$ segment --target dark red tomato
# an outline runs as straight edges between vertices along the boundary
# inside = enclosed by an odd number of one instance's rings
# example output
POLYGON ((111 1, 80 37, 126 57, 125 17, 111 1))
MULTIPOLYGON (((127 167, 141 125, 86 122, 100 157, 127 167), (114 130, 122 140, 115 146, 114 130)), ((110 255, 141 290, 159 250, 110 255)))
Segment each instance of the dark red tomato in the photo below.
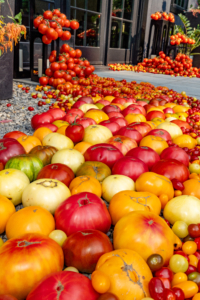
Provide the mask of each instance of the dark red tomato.
POLYGON ((119 300, 119 298, 115 295, 111 293, 109 293, 107 291, 107 293, 100 295, 101 296, 97 299, 100 300, 119 300))
POLYGON ((42 36, 42 41, 43 43, 48 45, 49 44, 52 42, 52 39, 50 39, 45 35, 42 36))
POLYGON ((158 278, 155 277, 151 279, 149 283, 149 288, 150 296, 155 300, 163 300, 164 298, 164 290, 165 290, 164 286, 162 282, 159 278, 158 278))
POLYGON ((75 20, 73 20, 70 22, 70 26, 73 30, 77 30, 79 27, 79 22, 75 20))
POLYGON ((170 280, 165 278, 159 277, 159 278, 163 283, 164 287, 167 289, 171 289, 171 284, 170 280))
POLYGON ((53 72, 60 70, 60 64, 56 62, 53 62, 50 67, 53 72))
POLYGON ((162 138, 166 141, 170 141, 172 140, 170 135, 166 130, 162 129, 154 129, 150 131, 150 133, 149 131, 147 135, 152 135, 157 136, 162 138))
POLYGON ((35 130, 39 128, 44 127, 49 128, 52 132, 56 132, 58 129, 58 127, 56 125, 48 123, 43 123, 45 124, 42 124, 36 127, 35 130))
POLYGON ((88 148, 85 153, 84 156, 86 161, 98 161, 104 163, 111 168, 112 168, 116 161, 117 161, 124 156, 123 155, 120 150, 116 147, 112 145, 104 143, 99 143, 101 144, 94 145, 88 148))
POLYGON ((128 125, 128 122, 122 117, 114 116, 110 117, 111 114, 115 114, 115 112, 112 112, 108 114, 108 115, 110 119, 108 120, 113 121, 117 123, 118 123, 121 128, 128 125))
POLYGON ((81 97, 80 96, 79 101, 84 101, 84 102, 89 104, 93 104, 94 102, 92 98, 88 96, 83 96, 85 97, 81 97))
POLYGON ((138 143, 140 142, 143 137, 142 136, 139 132, 140 131, 138 131, 131 127, 127 126, 124 127, 123 127, 119 130, 118 134, 124 136, 128 137, 134 140, 138 143))
POLYGON ((75 122, 68 126, 65 131, 65 136, 66 136, 71 139, 74 143, 77 143, 82 141, 84 136, 84 127, 80 124, 76 123, 76 120, 75 122))
POLYGON ((177 190, 183 191, 184 190, 184 186, 183 183, 176 179, 172 179, 171 181, 173 185, 173 187, 176 191, 177 190))
POLYGON ((65 265, 68 266, 72 266, 76 268, 81 272, 86 273, 92 273, 95 269, 97 263, 100 257, 104 254, 112 251, 113 247, 111 242, 106 234, 100 231, 96 230, 83 230, 85 231, 80 231, 70 235, 63 245, 62 249, 64 253, 65 265), (81 246, 81 251, 79 250, 81 246))
POLYGON ((111 112, 120 112, 121 111, 119 107, 113 104, 114 105, 108 105, 103 107, 102 110, 107 114, 111 112))
POLYGON ((74 179, 74 174, 72 170, 67 166, 63 164, 57 163, 55 164, 51 164, 46 166, 42 168, 38 174, 37 179, 49 178, 58 180, 65 184, 67 186, 69 186, 71 181, 74 179))
POLYGON ((53 14, 51 11, 48 10, 44 12, 43 15, 44 19, 52 20, 53 14))
POLYGON ((171 282, 173 278, 173 273, 170 269, 166 267, 163 267, 161 268, 154 273, 154 276, 157 277, 166 278, 170 280, 171 282))
POLYGON ((200 237, 200 225, 198 224, 191 224, 188 226, 188 230, 189 234, 192 238, 196 238, 200 237))
POLYGON ((78 118, 77 123, 82 125, 84 128, 84 129, 91 125, 93 125, 97 124, 96 121, 91 118, 84 117, 79 119, 78 118))
POLYGON ((122 175, 129 177, 134 181, 136 181, 139 176, 144 173, 149 171, 148 166, 141 160, 136 158, 130 157, 124 157, 120 159, 113 165, 112 172, 113 175, 117 174, 122 175))
POLYGON ((142 161, 148 166, 149 170, 151 170, 151 169, 155 163, 157 163, 160 159, 159 155, 152 149, 148 147, 142 146, 130 150, 126 155, 127 156, 133 157, 138 159, 142 161))
POLYGON ((39 125, 43 125, 47 123, 52 123, 54 120, 51 114, 47 112, 45 112, 43 113, 34 115, 31 120, 31 124, 33 129, 36 129, 39 125))
POLYGON ((48 85, 49 81, 49 78, 47 76, 44 76, 40 77, 39 81, 40 85, 45 86, 43 85, 48 85))
POLYGON ((134 107, 128 107, 126 108, 121 112, 124 117, 125 117, 129 114, 141 114, 141 112, 138 108, 134 107))
POLYGON ((174 287, 173 286, 172 290, 175 294, 176 298, 176 300, 184 300, 185 298, 185 296, 183 292, 180 288, 174 287))
POLYGON ((197 272, 198 271, 199 273, 198 266, 197 267, 197 268, 192 265, 189 264, 187 271, 184 273, 187 275, 192 274, 190 273, 197 272))
POLYGON ((92 73, 93 72, 91 66, 89 66, 85 68, 84 72, 86 76, 90 76, 92 73))
POLYGON ((53 75, 53 70, 52 72, 51 68, 47 68, 45 72, 45 73, 48 77, 52 77, 53 75))
MULTIPOLYGON (((70 40, 71 36, 71 33, 68 31, 64 31, 62 37, 61 35, 61 40, 64 40, 62 41, 66 40, 70 40)), ((64 22, 66 22, 65 20, 64 22)))
POLYGON ((49 85, 52 86, 53 86, 54 82, 54 78, 52 76, 49 80, 49 85))
POLYGON ((58 108, 52 108, 54 109, 50 109, 48 112, 53 118, 54 121, 58 120, 62 120, 65 116, 66 114, 62 109, 58 108))
POLYGON ((188 154, 182 149, 178 147, 169 147, 165 149, 164 149, 161 154, 160 157, 162 159, 175 159, 182 163, 188 167, 189 165, 189 161, 188 154))
POLYGON ((77 108, 71 108, 70 110, 70 114, 74 114, 79 116, 81 119, 84 115, 83 111, 77 108))
POLYGON ((120 129, 120 127, 118 123, 116 122, 111 121, 109 120, 105 120, 107 121, 103 121, 98 124, 106 127, 111 131, 113 135, 116 135, 120 129))
POLYGON ((175 179, 176 179, 181 182, 183 182, 187 180, 190 174, 188 169, 185 165, 178 161, 174 159, 164 159, 166 160, 161 160, 154 165, 151 170, 153 172, 164 176, 170 179, 170 180, 175 179))
POLYGON ((0 139, 0 162, 4 164, 2 165, 5 165, 9 159, 13 157, 19 155, 24 154, 26 153, 22 145, 16 140, 12 138, 2 138, 4 139, 0 139))
POLYGON ((2 137, 5 138, 12 138, 16 140, 20 137, 22 136, 26 136, 26 134, 20 131, 11 131, 13 132, 9 132, 2 137))

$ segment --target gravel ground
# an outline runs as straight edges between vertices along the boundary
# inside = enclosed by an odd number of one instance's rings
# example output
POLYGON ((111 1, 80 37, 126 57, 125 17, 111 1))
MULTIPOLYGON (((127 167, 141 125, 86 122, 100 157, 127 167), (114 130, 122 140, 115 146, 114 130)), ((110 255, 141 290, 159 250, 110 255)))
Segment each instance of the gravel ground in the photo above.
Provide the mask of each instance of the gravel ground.
MULTIPOLYGON (((8 132, 16 130, 22 131, 28 135, 32 135, 33 131, 31 125, 31 117, 37 113, 41 113, 48 110, 48 107, 52 104, 48 104, 40 107, 37 104, 40 99, 33 99, 30 93, 35 92, 35 86, 29 86, 31 92, 27 93, 20 88, 17 87, 19 83, 13 82, 13 95, 12 99, 0 101, 0 139, 8 132), (30 106, 34 107, 34 111, 29 111, 28 108, 30 106), (10 107, 6 107, 9 102, 11 105, 10 107)), ((29 85, 24 85, 22 86, 26 87, 29 85)))

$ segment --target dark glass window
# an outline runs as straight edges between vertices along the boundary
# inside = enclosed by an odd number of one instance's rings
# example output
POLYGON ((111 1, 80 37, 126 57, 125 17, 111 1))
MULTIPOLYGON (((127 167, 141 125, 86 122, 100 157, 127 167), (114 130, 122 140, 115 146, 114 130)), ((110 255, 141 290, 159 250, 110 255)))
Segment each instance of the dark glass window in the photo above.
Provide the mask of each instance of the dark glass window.
POLYGON ((122 48, 127 49, 130 47, 130 43, 132 31, 131 32, 132 26, 132 22, 133 8, 134 0, 113 0, 111 20, 111 27, 110 44, 110 48, 122 48))
POLYGON ((171 4, 170 11, 176 14, 182 13, 183 11, 187 10, 188 6, 188 0, 171 0, 171 4))
POLYGON ((77 46, 81 46, 98 47, 100 42, 100 33, 101 11, 101 0, 89 0, 91 1, 85 0, 71 0, 71 14, 70 19, 75 19, 79 21, 80 26, 78 30, 76 30, 76 34, 75 43, 77 46))

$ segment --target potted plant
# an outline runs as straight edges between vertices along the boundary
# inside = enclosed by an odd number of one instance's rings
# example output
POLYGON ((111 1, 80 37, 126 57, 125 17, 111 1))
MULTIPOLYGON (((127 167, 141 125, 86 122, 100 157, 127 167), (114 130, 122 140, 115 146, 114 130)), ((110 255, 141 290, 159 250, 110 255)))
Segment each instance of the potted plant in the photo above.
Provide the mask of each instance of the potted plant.
POLYGON ((12 98, 13 80, 13 52, 12 52, 14 44, 16 45, 19 41, 22 35, 26 36, 26 27, 22 25, 22 14, 20 13, 15 16, 13 15, 14 5, 14 0, 0 0, 0 13, 1 11, 0 18, 0 63, 1 67, 0 78, 0 100, 4 100, 7 99, 12 98), (8 16, 8 14, 11 15, 12 16, 8 16))

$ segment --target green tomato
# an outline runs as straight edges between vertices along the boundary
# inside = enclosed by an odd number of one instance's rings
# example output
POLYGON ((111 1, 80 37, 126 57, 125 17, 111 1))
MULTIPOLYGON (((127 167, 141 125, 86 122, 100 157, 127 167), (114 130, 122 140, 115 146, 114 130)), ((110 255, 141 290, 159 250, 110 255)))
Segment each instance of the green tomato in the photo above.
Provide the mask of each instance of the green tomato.
POLYGON ((173 226, 172 229, 175 234, 180 238, 184 238, 189 234, 188 229, 188 225, 183 221, 176 221, 173 226))
POLYGON ((1 239, 3 238, 0 238, 0 247, 2 247, 4 243, 5 242, 1 239))
MULTIPOLYGON (((193 173, 200 174, 200 165, 195 163, 189 165, 189 169, 190 173, 193 173)), ((200 140, 199 141, 200 143, 200 140)), ((198 141, 197 142, 198 144, 198 141)))
POLYGON ((181 255, 176 254, 174 255, 170 258, 169 265, 171 270, 175 273, 181 272, 185 273, 187 271, 188 267, 188 262, 186 258, 181 255))
POLYGON ((67 235, 65 234, 66 233, 60 230, 55 230, 53 231, 49 234, 49 237, 55 241, 62 247, 62 246, 67 238, 67 235))

